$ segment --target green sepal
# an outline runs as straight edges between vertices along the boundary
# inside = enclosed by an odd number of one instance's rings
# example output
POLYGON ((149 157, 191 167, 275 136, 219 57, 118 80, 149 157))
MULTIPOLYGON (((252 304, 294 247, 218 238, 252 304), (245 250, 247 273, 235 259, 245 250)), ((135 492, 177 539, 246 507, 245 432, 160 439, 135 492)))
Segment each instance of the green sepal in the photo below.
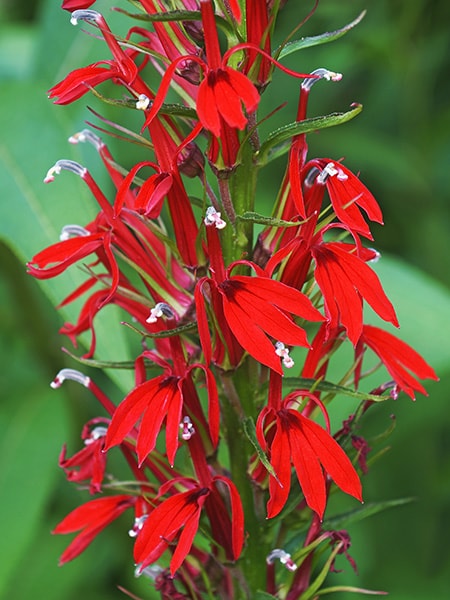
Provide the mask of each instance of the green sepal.
POLYGON ((129 323, 123 321, 123 324, 143 337, 148 338, 165 338, 174 336, 181 335, 189 331, 196 329, 197 325, 195 322, 188 323, 175 328, 161 331, 155 333, 151 333, 140 330, 129 323))
POLYGON ((290 377, 283 377, 283 384, 289 387, 294 387, 301 389, 311 390, 336 394, 341 394, 364 401, 370 400, 376 402, 382 402, 390 399, 390 396, 376 395, 358 391, 342 386, 323 380, 317 380, 312 378, 290 377))
MULTIPOLYGON (((179 104, 162 104, 162 105, 158 112, 162 114, 165 114, 194 119, 198 118, 195 110, 179 104)), ((136 99, 129 98, 121 99, 117 99, 109 98, 103 95, 94 88, 90 88, 90 90, 93 94, 95 96, 103 102, 110 105, 128 108, 136 110, 136 99)))
POLYGON ((366 10, 363 10, 357 18, 343 27, 334 31, 325 33, 315 36, 304 37, 292 42, 287 43, 275 51, 274 55, 278 60, 283 58, 288 55, 303 49, 319 45, 333 41, 340 38, 358 24, 359 24, 366 14, 366 10))
POLYGON ((278 219, 273 217, 269 217, 255 212, 248 211, 241 215, 237 215, 237 220, 247 221, 249 222, 261 224, 266 226, 283 227, 289 227, 298 226, 305 222, 303 221, 287 221, 282 219, 278 219))
POLYGON ((265 453, 259 443, 256 434, 256 429, 255 424, 252 418, 249 417, 243 420, 243 428, 244 432, 251 443, 254 447, 259 458, 261 462, 269 473, 269 474, 278 479, 276 474, 265 453))
POLYGON ((388 592, 377 590, 372 590, 350 586, 332 586, 327 588, 324 588, 316 592, 316 597, 331 593, 342 592, 357 593, 367 595, 387 595, 388 592))
POLYGON ((352 109, 344 113, 340 112, 332 113, 323 116, 315 117, 291 123, 284 126, 270 133, 266 140, 262 144, 259 152, 257 155, 258 165, 262 166, 286 153, 290 147, 290 139, 298 135, 309 133, 318 130, 339 125, 348 122, 360 113, 363 108, 361 104, 355 103, 352 109))

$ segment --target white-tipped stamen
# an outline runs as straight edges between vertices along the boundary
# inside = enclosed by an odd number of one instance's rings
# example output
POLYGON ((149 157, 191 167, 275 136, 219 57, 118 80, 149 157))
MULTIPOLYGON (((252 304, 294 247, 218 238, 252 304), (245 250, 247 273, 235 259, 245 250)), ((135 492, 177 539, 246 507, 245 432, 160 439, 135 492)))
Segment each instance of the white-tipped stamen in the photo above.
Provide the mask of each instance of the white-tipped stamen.
POLYGON ((164 572, 164 569, 158 565, 154 565, 148 566, 143 569, 142 570, 140 565, 137 565, 134 572, 135 577, 139 577, 143 575, 149 578, 154 581, 160 574, 164 572))
POLYGON ((65 170, 70 171, 78 175, 83 178, 87 174, 87 169, 78 163, 74 161, 67 159, 61 159, 56 162, 48 171, 44 179, 44 183, 48 183, 54 181, 54 175, 59 175, 61 172, 61 170, 65 170))
POLYGON ((371 251, 375 253, 375 256, 367 262, 369 262, 374 264, 376 263, 380 260, 381 256, 381 253, 377 250, 373 248, 369 248, 371 251))
POLYGON ((71 24, 75 26, 78 24, 78 21, 96 22, 103 17, 101 15, 98 11, 86 9, 80 9, 72 12, 70 20, 71 24))
POLYGON ((311 72, 311 75, 314 75, 318 77, 313 77, 307 78, 302 82, 301 87, 304 91, 309 91, 314 84, 319 81, 323 79, 329 81, 336 82, 341 80, 343 76, 341 73, 334 72, 329 70, 325 68, 319 68, 311 72))
POLYGON ((267 555, 266 559, 266 563, 270 565, 277 559, 281 560, 280 561, 288 570, 293 571, 297 570, 297 565, 293 561, 290 554, 281 549, 274 549, 267 555))
POLYGON ((185 416, 180 424, 180 428, 182 431, 181 435, 183 440, 187 441, 191 439, 192 435, 195 433, 195 429, 189 417, 185 416))
POLYGON ((330 177, 336 176, 338 180, 343 181, 347 180, 348 178, 347 174, 338 166, 336 167, 335 162, 329 162, 323 169, 317 177, 316 181, 320 184, 325 184, 326 180, 330 177))
POLYGON ((63 227, 59 237, 60 241, 65 241, 73 237, 82 237, 90 235, 90 232, 82 226, 74 224, 69 224, 64 226, 63 227))
POLYGON ((146 110, 149 106, 151 101, 150 100, 145 94, 140 94, 137 101, 136 102, 136 109, 141 110, 146 110))
POLYGON ((275 347, 275 352, 278 356, 282 358, 283 365, 287 368, 292 368, 295 364, 293 360, 289 355, 289 349, 285 347, 285 345, 281 342, 276 342, 275 347))
POLYGON ((168 318, 173 319, 175 316, 174 312, 168 304, 161 302, 155 305, 155 307, 151 309, 149 317, 146 320, 147 323, 153 323, 157 322, 158 318, 165 316, 168 318))
POLYGON ((59 388, 65 380, 70 380, 75 381, 79 383, 85 387, 89 387, 90 383, 90 377, 85 375, 79 371, 72 369, 66 368, 61 370, 60 370, 54 379, 49 385, 54 389, 59 388))
POLYGON ((226 226, 226 222, 221 218, 221 213, 216 211, 216 210, 213 206, 207 207, 204 223, 206 226, 210 226, 214 225, 218 229, 222 229, 226 226))
POLYGON ((83 143, 87 142, 94 146, 97 151, 98 151, 105 145, 102 139, 98 136, 88 129, 83 129, 83 130, 74 134, 68 138, 69 143, 74 144, 83 143))
POLYGON ((141 530, 145 522, 148 517, 149 516, 145 514, 135 518, 133 528, 128 531, 129 536, 132 537, 137 537, 137 536, 141 530))
POLYGON ((106 436, 107 431, 107 427, 101 426, 96 426, 90 433, 90 437, 84 440, 84 445, 89 445, 101 438, 106 436))

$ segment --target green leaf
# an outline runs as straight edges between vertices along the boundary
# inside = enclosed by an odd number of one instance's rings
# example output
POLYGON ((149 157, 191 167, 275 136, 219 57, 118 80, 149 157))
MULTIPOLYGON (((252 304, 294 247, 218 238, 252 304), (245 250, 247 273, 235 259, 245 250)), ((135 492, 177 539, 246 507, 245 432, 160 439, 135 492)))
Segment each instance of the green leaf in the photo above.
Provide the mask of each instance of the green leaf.
POLYGON ((320 596, 331 593, 342 592, 357 593, 367 595, 387 595, 388 592, 376 590, 371 590, 363 588, 356 587, 350 586, 331 586, 333 587, 323 588, 316 592, 316 596, 320 596))
POLYGON ((258 590, 255 594, 254 596, 254 600, 276 600, 276 596, 274 596, 266 592, 258 590))
POLYGON ((58 474, 57 459, 67 431, 63 398, 57 398, 48 387, 44 388, 35 385, 31 387, 17 385, 15 397, 9 397, 9 402, 2 403, 2 412, 7 410, 7 419, 0 419, 0 481, 1 497, 0 526, 4 540, 15 542, 0 544, 0 596, 2 597, 14 569, 19 563, 26 564, 30 558, 26 556, 27 548, 39 527, 58 474))
POLYGON ((294 387, 299 389, 316 390, 331 393, 336 395, 341 394, 364 401, 369 400, 376 402, 382 402, 391 398, 389 396, 377 395, 361 392, 323 380, 322 381, 309 378, 283 377, 283 384, 289 387, 294 387))
POLYGON ((416 499, 411 497, 403 498, 367 504, 355 510, 328 518, 324 522, 323 526, 324 530, 337 530, 347 528, 349 525, 372 516, 380 512, 408 504, 416 501, 416 499))
POLYGON ((303 221, 288 221, 281 219, 270 217, 254 212, 248 211, 241 215, 237 215, 237 220, 247 221, 249 222, 261 224, 266 226, 285 227, 290 227, 302 225, 303 221))
POLYGON ((260 445, 257 438, 255 424, 251 416, 243 421, 243 428, 245 433, 247 437, 254 447, 261 462, 269 473, 271 475, 277 479, 277 476, 266 455, 260 445))
POLYGON ((258 164, 262 166, 287 152, 290 146, 289 140, 298 135, 308 133, 322 129, 339 125, 349 121, 359 114, 362 110, 362 104, 354 104, 352 109, 344 113, 333 113, 323 116, 315 117, 288 124, 270 133, 266 140, 262 144, 259 152, 257 156, 258 164))
POLYGON ((343 36, 354 27, 361 22, 367 12, 364 9, 357 18, 348 24, 341 28, 331 32, 327 32, 316 36, 306 37, 300 39, 292 42, 289 42, 276 51, 274 54, 279 60, 299 50, 333 41, 343 36))

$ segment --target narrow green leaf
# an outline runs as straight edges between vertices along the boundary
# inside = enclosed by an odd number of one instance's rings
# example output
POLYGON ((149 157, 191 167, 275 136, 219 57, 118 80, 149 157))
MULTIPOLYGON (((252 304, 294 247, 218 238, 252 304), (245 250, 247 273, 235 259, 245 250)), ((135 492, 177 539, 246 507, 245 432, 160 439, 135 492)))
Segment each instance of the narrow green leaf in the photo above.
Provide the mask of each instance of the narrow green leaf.
POLYGON ((369 400, 376 402, 382 402, 390 399, 390 397, 381 395, 380 396, 358 391, 323 380, 319 381, 309 378, 284 377, 282 383, 288 387, 295 387, 299 389, 314 389, 322 392, 326 392, 336 394, 341 394, 364 401, 369 400))
POLYGON ((268 226, 283 227, 290 227, 302 225, 303 221, 288 221, 281 219, 270 217, 254 212, 247 211, 243 214, 237 216, 237 220, 247 221, 249 222, 256 223, 268 226))
POLYGON ((276 478, 277 478, 276 474, 266 455, 260 445, 257 439, 255 423, 250 416, 243 421, 243 428, 245 433, 247 437, 254 447, 259 458, 261 462, 269 473, 271 475, 276 478))
POLYGON ((276 597, 266 592, 258 590, 255 594, 254 596, 254 600, 276 600, 276 597))
POLYGON ((416 499, 412 497, 408 497, 380 502, 371 503, 364 505, 360 508, 332 517, 326 519, 323 525, 324 530, 337 530, 345 528, 349 525, 372 516, 380 512, 408 504, 416 501, 416 499))
POLYGON ((284 154, 289 150, 290 145, 289 140, 298 135, 312 132, 318 130, 339 125, 349 121, 359 114, 362 110, 362 104, 353 104, 351 110, 344 113, 333 113, 323 116, 315 117, 288 124, 270 133, 266 140, 262 144, 257 157, 259 166, 263 166, 272 160, 284 154))
POLYGON ((280 59, 299 50, 333 41, 343 36, 354 27, 359 24, 366 14, 366 10, 363 10, 357 18, 348 24, 341 28, 331 32, 327 32, 316 36, 304 37, 292 42, 289 42, 275 52, 275 56, 280 59))
POLYGON ((189 331, 196 330, 197 324, 193 322, 185 324, 175 328, 154 333, 145 332, 135 327, 129 323, 124 322, 123 324, 132 330, 140 335, 145 338, 164 338, 171 337, 184 334, 189 331))
POLYGON ((321 596, 327 594, 339 592, 359 593, 366 595, 387 595, 388 592, 376 590, 372 590, 350 586, 331 586, 333 587, 324 588, 316 592, 316 596, 321 596))

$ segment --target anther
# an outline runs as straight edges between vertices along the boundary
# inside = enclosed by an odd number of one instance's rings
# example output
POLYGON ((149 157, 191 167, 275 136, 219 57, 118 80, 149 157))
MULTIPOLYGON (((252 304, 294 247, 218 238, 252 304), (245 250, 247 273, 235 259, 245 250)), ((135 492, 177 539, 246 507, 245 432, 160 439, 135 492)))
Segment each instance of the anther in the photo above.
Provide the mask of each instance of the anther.
POLYGON ((143 575, 149 578, 155 582, 156 578, 164 572, 164 570, 161 566, 157 565, 151 565, 146 567, 142 570, 140 565, 137 565, 134 572, 135 577, 139 577, 143 575))
POLYGON ((90 384, 91 378, 76 370, 67 368, 59 371, 54 380, 50 383, 50 387, 54 389, 58 388, 62 385, 65 380, 70 380, 75 381, 88 388, 90 384))
POLYGON ((187 441, 191 439, 192 435, 195 433, 195 429, 189 417, 185 416, 183 419, 182 423, 180 423, 180 428, 182 431, 181 435, 183 440, 187 441))
POLYGON ((326 180, 330 177, 336 176, 338 180, 343 181, 348 179, 347 173, 346 175, 343 170, 336 166, 334 162, 329 162, 323 169, 316 179, 317 183, 321 184, 325 184, 326 180))
POLYGON ((74 224, 69 224, 64 226, 63 227, 59 237, 60 241, 65 241, 72 237, 81 237, 90 235, 90 232, 82 226, 74 224))
POLYGON ((83 143, 87 142, 94 146, 97 151, 98 151, 105 145, 101 138, 88 129, 84 129, 81 131, 76 133, 68 138, 69 143, 74 144, 83 143))
POLYGON ((93 429, 90 433, 90 437, 84 440, 85 445, 89 445, 101 438, 106 436, 107 430, 107 428, 103 426, 98 426, 93 429))
POLYGON ((48 171, 44 179, 44 183, 48 183, 54 181, 54 174, 59 175, 61 172, 61 170, 67 170, 72 172, 78 175, 83 178, 87 174, 87 169, 78 163, 74 161, 66 159, 61 159, 56 162, 48 171))
POLYGON ((221 213, 216 211, 216 209, 211 205, 206 211, 206 215, 204 221, 204 225, 209 226, 215 225, 216 229, 222 229, 226 226, 226 222, 221 219, 221 213))
POLYGON ((128 531, 129 536, 132 537, 137 537, 137 536, 141 530, 145 522, 148 517, 146 514, 139 517, 136 517, 134 523, 133 528, 128 531))
POLYGON ((371 258, 368 262, 376 264, 380 259, 381 257, 381 253, 375 249, 373 248, 369 248, 374 254, 373 258, 371 258))
POLYGON ((297 570, 297 565, 293 561, 290 554, 281 549, 274 549, 267 555, 266 559, 266 563, 269 565, 273 564, 274 560, 279 559, 280 561, 288 570, 293 571, 297 570))
POLYGON ((289 349, 285 347, 285 345, 281 342, 276 342, 275 347, 275 352, 278 356, 282 358, 283 365, 287 368, 292 368, 295 364, 293 360, 289 355, 289 349))
POLYGON ((156 304, 154 308, 151 309, 150 314, 146 321, 148 323, 153 323, 157 322, 157 319, 164 316, 172 320, 175 316, 174 312, 168 304, 161 302, 156 304))
POLYGON ((334 72, 324 68, 319 68, 311 72, 311 75, 315 75, 316 77, 307 78, 302 82, 301 87, 304 91, 309 91, 314 84, 322 79, 329 81, 337 82, 341 80, 343 76, 341 73, 334 72))
POLYGON ((78 21, 91 21, 96 22, 103 18, 98 11, 85 9, 79 9, 81 10, 76 10, 71 13, 70 23, 75 26, 78 24, 78 21))
POLYGON ((150 100, 145 94, 140 94, 137 101, 136 102, 136 109, 141 110, 146 110, 149 106, 151 101, 150 100))

